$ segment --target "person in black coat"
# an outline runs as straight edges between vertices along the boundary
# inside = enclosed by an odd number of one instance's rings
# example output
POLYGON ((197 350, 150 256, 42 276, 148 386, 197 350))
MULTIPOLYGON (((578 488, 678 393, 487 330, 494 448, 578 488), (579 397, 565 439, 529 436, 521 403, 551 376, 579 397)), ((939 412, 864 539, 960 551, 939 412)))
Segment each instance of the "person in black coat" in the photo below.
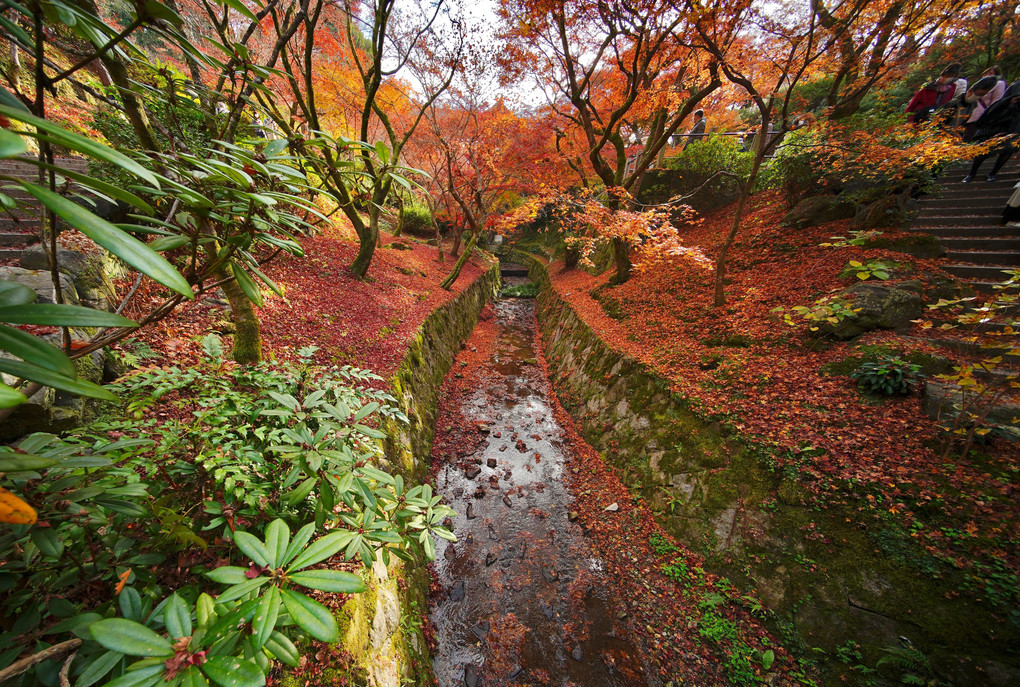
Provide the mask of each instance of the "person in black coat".
POLYGON ((990 141, 994 144, 989 151, 974 158, 970 172, 962 181, 967 184, 973 180, 984 160, 993 155, 997 156, 991 171, 987 177, 988 181, 995 181, 998 172, 1010 158, 1020 142, 1020 79, 1009 86, 1001 99, 990 105, 977 122, 972 142, 977 143, 990 141))

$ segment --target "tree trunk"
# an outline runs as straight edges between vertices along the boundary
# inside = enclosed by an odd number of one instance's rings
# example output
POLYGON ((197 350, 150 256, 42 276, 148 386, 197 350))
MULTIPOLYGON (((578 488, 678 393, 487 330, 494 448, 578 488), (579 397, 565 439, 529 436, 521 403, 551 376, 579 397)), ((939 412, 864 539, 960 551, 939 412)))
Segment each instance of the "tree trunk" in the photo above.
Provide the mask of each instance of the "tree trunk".
POLYGON ((474 232, 461 255, 456 262, 451 272, 441 283, 441 287, 446 290, 450 290, 453 284, 459 276, 460 272, 470 256, 476 244, 478 236, 478 232, 474 232))
POLYGON ((752 190, 767 148, 763 141, 762 145, 755 149, 755 156, 751 171, 743 186, 730 231, 718 254, 716 264, 714 303, 714 307, 722 307, 725 303, 725 274, 728 252, 733 243, 741 225, 743 212, 752 190))
POLYGON ((580 251, 575 248, 566 247, 564 255, 564 265, 565 269, 570 270, 576 269, 580 258, 580 251))
POLYGON ((352 273, 359 279, 364 279, 371 263, 378 238, 378 222, 373 222, 370 217, 370 222, 366 227, 364 224, 358 232, 359 240, 359 250, 350 268, 352 273))
POLYGON ((616 285, 624 283, 630 278, 633 264, 630 258, 630 247, 626 241, 615 237, 612 241, 613 245, 614 261, 616 272, 610 280, 611 284, 616 285))
POLYGON ((232 313, 232 321, 235 326, 235 330, 232 353, 233 360, 241 364, 248 364, 262 361, 262 345, 260 323, 253 304, 243 292, 236 280, 232 279, 230 268, 219 271, 218 278, 228 280, 221 285, 230 305, 232 313))
POLYGON ((398 194, 397 197, 397 219, 393 235, 395 237, 400 237, 402 233, 404 217, 403 208, 404 210, 404 202, 402 197, 398 194))
POLYGON ((453 228, 453 244, 451 248, 450 253, 452 257, 458 257, 462 241, 462 237, 463 229, 453 228))

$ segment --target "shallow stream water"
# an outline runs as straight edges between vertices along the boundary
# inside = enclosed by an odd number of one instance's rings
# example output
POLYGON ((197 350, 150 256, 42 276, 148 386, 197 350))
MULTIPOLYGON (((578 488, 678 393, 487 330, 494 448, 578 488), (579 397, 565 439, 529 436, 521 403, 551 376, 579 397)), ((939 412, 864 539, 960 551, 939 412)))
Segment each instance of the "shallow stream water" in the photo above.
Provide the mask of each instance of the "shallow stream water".
POLYGON ((445 432, 463 431, 463 442, 448 439, 433 458, 444 463, 436 478, 437 491, 449 496, 458 514, 452 526, 459 540, 453 544, 437 539, 436 575, 444 591, 430 611, 437 641, 433 666, 440 687, 529 684, 596 686, 645 685, 637 647, 627 638, 623 600, 614 597, 611 581, 576 523, 570 521, 573 499, 566 486, 567 474, 563 430, 553 417, 548 381, 537 362, 534 301, 510 299, 494 303, 494 319, 474 333, 465 350, 483 352, 471 357, 471 370, 455 362, 443 391, 454 402, 445 404, 437 426, 445 432))

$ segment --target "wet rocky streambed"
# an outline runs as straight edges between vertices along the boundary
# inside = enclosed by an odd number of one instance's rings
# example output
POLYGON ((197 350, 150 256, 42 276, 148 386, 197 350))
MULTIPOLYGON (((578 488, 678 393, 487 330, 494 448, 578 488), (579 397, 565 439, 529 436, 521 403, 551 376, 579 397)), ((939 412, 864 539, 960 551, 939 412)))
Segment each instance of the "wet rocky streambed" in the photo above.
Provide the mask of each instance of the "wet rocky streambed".
POLYGON ((646 685, 639 649, 628 637, 625 599, 616 598, 613 582, 573 517, 573 498, 567 488, 566 449, 562 429, 553 416, 550 386, 538 358, 534 301, 510 298, 494 303, 462 350, 444 384, 433 462, 438 492, 448 495, 458 513, 451 526, 459 540, 453 544, 437 539, 436 592, 429 616, 435 632, 434 671, 440 687, 510 684, 591 685, 646 685))

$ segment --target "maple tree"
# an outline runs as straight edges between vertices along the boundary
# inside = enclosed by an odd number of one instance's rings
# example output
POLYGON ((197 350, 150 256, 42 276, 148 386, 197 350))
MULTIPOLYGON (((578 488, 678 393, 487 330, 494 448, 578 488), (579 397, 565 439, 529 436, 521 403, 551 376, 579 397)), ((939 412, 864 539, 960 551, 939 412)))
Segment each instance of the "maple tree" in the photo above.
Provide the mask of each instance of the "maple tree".
POLYGON ((857 112, 864 98, 878 85, 907 66, 921 50, 948 25, 956 22, 968 0, 938 0, 871 2, 860 0, 854 2, 828 3, 824 0, 816 0, 811 6, 820 26, 819 33, 833 40, 828 44, 823 65, 814 78, 830 80, 826 100, 830 118, 839 119, 857 112))
POLYGON ((418 3, 401 10, 393 0, 379 0, 364 12, 361 3, 331 3, 319 0, 310 5, 303 30, 303 43, 283 49, 282 60, 292 102, 288 111, 277 109, 270 114, 296 153, 306 158, 315 171, 321 190, 331 195, 358 235, 360 248, 350 268, 357 277, 365 277, 379 238, 379 219, 395 185, 409 187, 400 164, 402 153, 431 105, 449 86, 462 62, 467 30, 451 2, 418 3), (345 71, 349 89, 343 94, 334 89, 330 94, 334 112, 320 112, 316 82, 323 61, 345 71), (420 90, 412 94, 407 84, 393 80, 399 72, 413 70, 420 90), (316 33, 318 18, 328 16, 331 29, 316 33), (308 143, 302 131, 320 132, 317 143, 308 143), (352 185, 344 172, 353 165, 358 181, 352 185), (324 58, 340 53, 345 64, 336 65, 337 58, 324 58), (359 145, 344 137, 352 130, 359 145), (338 117, 335 105, 345 103, 338 117))
MULTIPOLYGON (((693 30, 689 14, 670 2, 651 0, 635 3, 603 3, 586 0, 552 4, 517 0, 503 0, 499 6, 504 44, 501 63, 509 80, 530 71, 537 75, 537 85, 548 93, 549 106, 563 121, 567 142, 578 146, 579 155, 572 156, 572 166, 583 179, 591 173, 609 193, 604 201, 615 209, 624 209, 643 175, 669 140, 703 99, 720 85, 716 61, 692 46, 689 37, 693 30), (637 156, 628 162, 629 153, 637 156)), ((626 281, 632 268, 629 242, 613 238, 616 282, 626 281)))

